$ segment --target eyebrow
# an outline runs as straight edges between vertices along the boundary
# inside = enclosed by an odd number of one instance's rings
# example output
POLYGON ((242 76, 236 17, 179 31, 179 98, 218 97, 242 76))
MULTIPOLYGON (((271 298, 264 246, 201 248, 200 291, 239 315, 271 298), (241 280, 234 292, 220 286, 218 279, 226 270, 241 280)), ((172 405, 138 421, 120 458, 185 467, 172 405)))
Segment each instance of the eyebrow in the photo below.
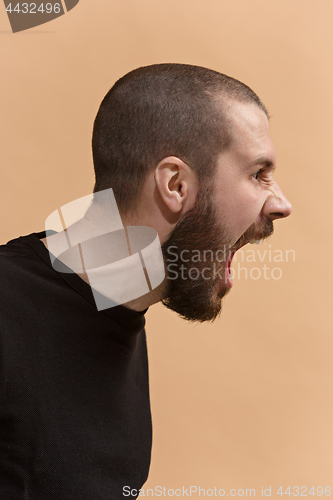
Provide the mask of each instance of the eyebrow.
POLYGON ((274 170, 275 170, 276 166, 273 161, 272 161, 265 156, 261 156, 257 158, 256 158, 252 164, 251 162, 251 168, 257 165, 262 165, 266 167, 264 168, 268 168, 274 170))

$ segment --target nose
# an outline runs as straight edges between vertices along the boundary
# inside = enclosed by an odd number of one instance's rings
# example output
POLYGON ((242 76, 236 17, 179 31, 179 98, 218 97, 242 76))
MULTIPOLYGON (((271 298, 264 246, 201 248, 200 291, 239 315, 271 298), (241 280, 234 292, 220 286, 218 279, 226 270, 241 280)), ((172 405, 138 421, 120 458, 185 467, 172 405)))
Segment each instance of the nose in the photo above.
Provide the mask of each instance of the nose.
POLYGON ((284 195, 282 191, 278 185, 275 182, 271 189, 271 193, 268 197, 263 207, 263 214, 272 221, 278 219, 287 217, 291 214, 292 210, 292 205, 284 195))

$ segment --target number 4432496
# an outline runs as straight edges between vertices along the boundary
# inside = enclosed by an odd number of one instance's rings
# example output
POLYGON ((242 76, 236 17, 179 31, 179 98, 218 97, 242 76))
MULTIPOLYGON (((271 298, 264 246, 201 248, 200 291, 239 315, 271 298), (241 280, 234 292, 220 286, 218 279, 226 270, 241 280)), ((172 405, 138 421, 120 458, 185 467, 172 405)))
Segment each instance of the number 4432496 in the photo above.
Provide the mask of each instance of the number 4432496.
POLYGON ((36 3, 21 3, 23 4, 17 3, 12 9, 12 5, 10 2, 6 9, 6 11, 10 13, 14 12, 19 13, 29 13, 31 14, 39 12, 42 13, 47 13, 49 14, 53 12, 57 14, 61 12, 61 8, 60 3, 56 3, 53 5, 50 3, 46 3, 44 9, 44 3, 42 3, 37 7, 36 3))
POLYGON ((319 486, 316 489, 313 485, 310 490, 305 486, 294 486, 291 491, 291 489, 290 485, 284 492, 281 486, 277 492, 277 494, 281 495, 296 496, 306 496, 310 495, 315 496, 331 496, 331 487, 329 486, 325 487, 319 486))

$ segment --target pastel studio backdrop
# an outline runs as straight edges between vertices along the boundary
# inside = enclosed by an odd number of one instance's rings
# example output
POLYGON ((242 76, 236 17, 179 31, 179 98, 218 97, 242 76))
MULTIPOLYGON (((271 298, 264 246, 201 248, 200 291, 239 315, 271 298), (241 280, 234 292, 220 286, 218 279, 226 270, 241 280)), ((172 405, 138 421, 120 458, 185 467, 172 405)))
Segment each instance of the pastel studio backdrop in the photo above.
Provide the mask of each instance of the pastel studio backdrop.
POLYGON ((255 488, 257 497, 261 495, 261 487, 271 488, 271 498, 283 498, 276 493, 279 487, 305 487, 332 486, 333 434, 332 238, 332 192, 333 174, 331 138, 333 131, 333 33, 332 28, 333 4, 327 0, 169 0, 165 2, 153 0, 82 0, 71 11, 47 24, 12 35, 4 6, 0 4, 0 122, 1 126, 0 241, 43 230, 46 217, 66 203, 90 193, 94 181, 90 146, 92 123, 101 100, 116 79, 135 67, 160 62, 180 62, 206 66, 236 77, 251 86, 265 102, 271 113, 271 132, 278 154, 277 180, 295 207, 291 218, 276 223, 275 236, 252 254, 246 251, 234 264, 236 275, 234 288, 225 301, 222 317, 214 323, 195 326, 188 324, 160 305, 151 306, 147 314, 151 394, 154 433, 151 471, 146 487, 162 486, 171 489, 194 486, 208 489, 243 490, 255 488))

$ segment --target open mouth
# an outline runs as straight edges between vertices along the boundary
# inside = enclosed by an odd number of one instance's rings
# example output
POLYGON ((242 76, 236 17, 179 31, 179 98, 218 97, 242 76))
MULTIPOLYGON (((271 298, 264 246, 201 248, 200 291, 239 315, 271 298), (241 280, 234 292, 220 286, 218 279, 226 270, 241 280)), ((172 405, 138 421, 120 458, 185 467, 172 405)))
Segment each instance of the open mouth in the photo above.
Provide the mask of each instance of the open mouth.
POLYGON ((233 286, 233 279, 231 271, 231 268, 232 260, 237 251, 244 246, 249 243, 252 244, 262 244, 263 242, 263 238, 252 238, 251 240, 243 241, 242 243, 232 250, 230 250, 228 259, 226 263, 225 270, 225 282, 229 289, 233 286))
POLYGON ((222 295, 223 291, 227 287, 229 290, 233 285, 233 279, 231 271, 232 260, 237 251, 249 243, 252 244, 262 244, 263 240, 272 235, 273 231, 273 223, 269 220, 263 219, 260 224, 252 225, 243 234, 229 250, 228 255, 225 261, 223 272, 223 279, 219 279, 218 290, 218 296, 222 295))

